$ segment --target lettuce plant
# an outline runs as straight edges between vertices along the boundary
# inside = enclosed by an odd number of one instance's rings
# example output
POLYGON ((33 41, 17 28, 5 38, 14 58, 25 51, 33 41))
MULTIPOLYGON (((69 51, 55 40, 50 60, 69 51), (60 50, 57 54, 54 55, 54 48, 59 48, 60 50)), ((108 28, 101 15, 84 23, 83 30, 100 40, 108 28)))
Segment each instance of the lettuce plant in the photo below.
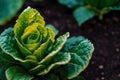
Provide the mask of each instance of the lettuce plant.
POLYGON ((4 24, 15 16, 18 11, 19 11, 22 6, 24 2, 24 0, 0 0, 0 25, 4 24))
POLYGON ((1 33, 0 38, 0 67, 1 65, 0 73, 1 71, 0 78, 3 80, 33 80, 31 79, 36 80, 37 78, 41 80, 61 80, 72 79, 78 76, 87 66, 91 58, 94 48, 92 43, 87 39, 81 36, 75 36, 68 39, 69 35, 69 32, 68 32, 61 36, 57 38, 55 38, 56 34, 58 31, 53 30, 53 26, 49 25, 45 26, 45 22, 43 18, 36 9, 34 9, 29 7, 23 11, 20 15, 13 29, 12 26, 1 33))
POLYGON ((73 15, 78 23, 79 25, 79 26, 95 16, 96 14, 98 16, 101 21, 103 19, 103 15, 107 13, 112 10, 120 10, 120 1, 118 0, 58 0, 59 3, 64 5, 68 7, 69 8, 73 8, 74 10, 73 15))

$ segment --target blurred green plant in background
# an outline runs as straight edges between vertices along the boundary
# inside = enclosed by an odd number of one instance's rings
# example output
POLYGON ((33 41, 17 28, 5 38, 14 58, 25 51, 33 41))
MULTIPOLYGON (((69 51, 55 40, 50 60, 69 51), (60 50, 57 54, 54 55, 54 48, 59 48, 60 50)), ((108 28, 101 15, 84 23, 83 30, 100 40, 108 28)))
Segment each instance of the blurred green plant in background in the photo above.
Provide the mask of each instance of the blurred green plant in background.
POLYGON ((24 2, 24 0, 0 0, 0 25, 2 25, 6 23, 6 22, 10 20, 15 16, 22 6, 24 2))
POLYGON ((103 15, 108 13, 109 11, 114 10, 120 10, 120 1, 118 0, 58 0, 59 3, 64 5, 68 7, 69 8, 75 9, 74 10, 73 15, 76 20, 77 21, 79 26, 81 25, 90 19, 97 15, 101 21, 103 19, 103 15))

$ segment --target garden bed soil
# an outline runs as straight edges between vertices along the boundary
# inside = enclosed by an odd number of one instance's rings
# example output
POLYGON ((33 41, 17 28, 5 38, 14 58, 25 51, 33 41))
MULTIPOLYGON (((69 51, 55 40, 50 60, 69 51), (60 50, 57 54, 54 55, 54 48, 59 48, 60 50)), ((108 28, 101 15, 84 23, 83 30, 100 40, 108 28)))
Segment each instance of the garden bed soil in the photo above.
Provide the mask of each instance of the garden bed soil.
POLYGON ((64 34, 66 32, 70 32, 71 36, 80 36, 80 35, 84 36, 90 40, 94 45, 95 49, 94 53, 89 65, 86 70, 81 73, 80 75, 84 76, 86 79, 87 80, 120 80, 120 11, 113 11, 106 15, 105 15, 103 20, 101 21, 96 17, 88 21, 80 27, 78 26, 76 21, 75 20, 72 15, 73 10, 66 8, 66 7, 59 4, 58 4, 56 0, 44 0, 44 2, 34 2, 30 0, 26 0, 26 1, 23 7, 19 12, 16 17, 15 17, 5 25, 1 27, 0 28, 0 33, 7 28, 14 25, 16 20, 18 17, 19 13, 20 13, 28 6, 30 6, 37 9, 45 19, 46 23, 47 24, 51 24, 55 25, 58 30, 59 28, 60 33, 58 34, 60 35, 64 34))

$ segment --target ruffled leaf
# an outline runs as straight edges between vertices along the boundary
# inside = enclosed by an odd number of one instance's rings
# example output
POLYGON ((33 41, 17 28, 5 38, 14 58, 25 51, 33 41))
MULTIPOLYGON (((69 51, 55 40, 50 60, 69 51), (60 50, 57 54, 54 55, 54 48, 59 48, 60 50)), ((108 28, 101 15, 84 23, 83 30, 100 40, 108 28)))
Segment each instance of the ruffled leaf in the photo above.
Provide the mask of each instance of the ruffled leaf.
POLYGON ((22 45, 21 38, 21 37, 23 34, 25 30, 28 26, 30 26, 35 23, 39 25, 37 26, 44 27, 45 23, 43 18, 36 9, 33 9, 29 7, 23 11, 16 22, 18 23, 15 24, 14 31, 15 37, 16 39, 21 52, 26 56, 27 55, 32 54, 31 51, 29 51, 26 47, 22 45))
MULTIPOLYGON (((17 60, 12 62, 10 63, 15 63, 16 65, 16 61, 18 61, 24 66, 27 68, 32 67, 32 66, 37 64, 37 62, 33 60, 24 60, 24 59, 21 52, 19 52, 19 51, 16 40, 15 41, 14 35, 13 28, 9 28, 5 30, 0 36, 0 44, 1 48, 4 53, 4 54, 0 56, 3 56, 2 58, 6 60, 7 60, 7 59, 9 60, 10 59, 12 58, 14 60, 17 60), (9 59, 8 59, 9 58, 4 56, 10 56, 9 59)), ((11 59, 10 62, 11 61, 12 61, 11 59)), ((18 62, 17 63, 18 65, 18 62)))
POLYGON ((46 53, 49 46, 50 41, 51 43, 50 38, 50 37, 49 35, 46 41, 47 42, 42 43, 38 49, 34 51, 33 55, 36 56, 36 57, 38 61, 42 60, 45 56, 45 51, 46 53))
POLYGON ((43 18, 36 9, 33 9, 29 7, 23 11, 19 17, 16 22, 18 23, 15 24, 14 31, 16 38, 18 38, 19 41, 21 37, 24 32, 25 28, 26 28, 34 23, 38 23, 41 27, 44 27, 45 23, 43 18))
POLYGON ((40 61, 40 64, 44 64, 49 63, 50 60, 60 51, 67 40, 68 36, 69 38, 69 33, 67 33, 63 35, 59 37, 58 37, 53 47, 52 48, 51 52, 43 59, 40 61))
POLYGON ((69 53, 61 53, 63 52, 59 53, 54 57, 52 58, 52 62, 51 62, 47 65, 41 65, 41 64, 37 66, 34 68, 30 69, 30 71, 29 72, 33 74, 42 75, 44 75, 48 73, 49 71, 50 73, 50 70, 56 66, 64 65, 68 63, 70 61, 71 57, 69 53))
MULTIPOLYGON (((36 23, 33 24, 27 27, 24 31, 23 35, 21 37, 21 41, 23 46, 27 48, 30 52, 32 54, 31 52, 35 52, 33 51, 36 50, 39 46, 40 45, 42 40, 42 36, 37 28, 39 25, 36 23)), ((23 54, 23 55, 27 56, 24 51, 23 54)), ((28 55, 29 55, 29 54, 28 53, 28 55)))
POLYGON ((65 52, 69 52, 71 56, 71 61, 64 67, 62 71, 66 74, 68 75, 66 75, 68 79, 71 79, 77 76, 87 67, 92 55, 94 48, 92 43, 87 39, 81 36, 79 37, 73 37, 69 39, 68 40, 66 43, 63 51, 65 52))
POLYGON ((17 44, 15 39, 14 36, 13 28, 9 28, 5 30, 0 36, 0 44, 1 48, 4 53, 9 55, 13 57, 14 59, 19 60, 23 60, 21 59, 22 57, 20 53, 21 52, 18 52, 17 48, 17 44))
POLYGON ((32 76, 27 73, 26 73, 24 69, 17 66, 13 66, 13 67, 8 68, 5 73, 6 75, 7 80, 32 80, 33 78, 33 76, 32 76))
POLYGON ((64 35, 59 37, 56 41, 54 46, 53 47, 51 52, 44 58, 39 62, 39 65, 29 71, 32 73, 38 73, 38 75, 43 75, 48 73, 54 66, 58 65, 62 65, 68 63, 70 59, 70 55, 67 53, 59 53, 59 52, 62 48, 66 41, 69 35, 69 33, 68 33, 64 34, 64 35))
POLYGON ((16 15, 17 12, 19 11, 23 4, 24 0, 0 0, 0 25, 4 24, 16 15))
POLYGON ((11 56, 4 53, 0 47, 0 66, 4 69, 5 69, 10 66, 10 62, 11 64, 16 62, 11 56))

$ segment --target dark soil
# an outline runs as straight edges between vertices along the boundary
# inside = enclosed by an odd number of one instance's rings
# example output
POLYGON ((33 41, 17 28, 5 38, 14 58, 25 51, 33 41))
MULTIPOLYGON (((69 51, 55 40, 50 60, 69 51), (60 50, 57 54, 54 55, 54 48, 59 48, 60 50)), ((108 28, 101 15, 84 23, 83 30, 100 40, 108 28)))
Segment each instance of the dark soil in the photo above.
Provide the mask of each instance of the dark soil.
MULTIPOLYGON (((87 80, 120 80, 120 11, 113 11, 106 15, 105 15, 103 20, 101 21, 96 17, 95 17, 84 24, 80 27, 78 26, 76 21, 75 20, 72 15, 72 12, 73 10, 67 8, 59 4, 58 4, 56 0, 43 0, 45 1, 41 3, 37 2, 34 2, 30 0, 26 0, 24 6, 19 13, 20 13, 28 6, 30 6, 37 9, 44 17, 46 22, 46 24, 52 24, 56 26, 56 28, 60 30, 60 34, 58 35, 64 34, 64 33, 69 31, 71 34, 71 36, 77 36, 81 35, 86 37, 94 44, 95 50, 91 61, 89 65, 85 71, 80 74, 81 75, 83 75, 86 79, 87 80)), ((0 33, 5 29, 9 27, 14 25, 18 15, 7 24, 2 27, 0 27, 0 33)))

